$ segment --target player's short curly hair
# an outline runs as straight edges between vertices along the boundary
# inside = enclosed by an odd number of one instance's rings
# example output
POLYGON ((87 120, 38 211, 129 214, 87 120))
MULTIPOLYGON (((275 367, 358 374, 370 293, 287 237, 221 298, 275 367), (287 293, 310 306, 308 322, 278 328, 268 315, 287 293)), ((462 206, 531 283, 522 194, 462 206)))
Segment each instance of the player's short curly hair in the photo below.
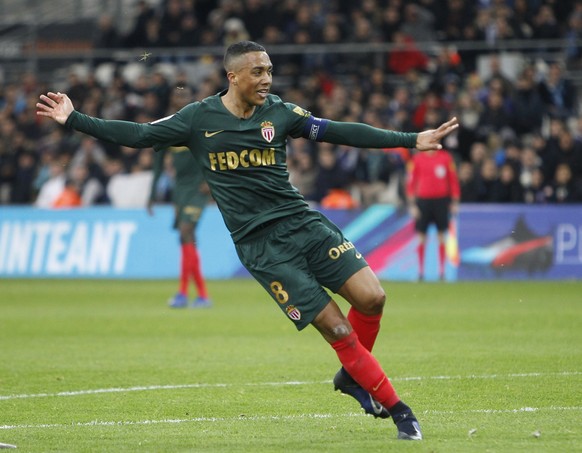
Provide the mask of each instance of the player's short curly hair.
POLYGON ((261 45, 255 42, 251 41, 241 41, 230 45, 227 49, 225 53, 223 62, 225 70, 228 72, 230 67, 233 60, 238 57, 247 53, 254 52, 266 52, 266 49, 261 45))

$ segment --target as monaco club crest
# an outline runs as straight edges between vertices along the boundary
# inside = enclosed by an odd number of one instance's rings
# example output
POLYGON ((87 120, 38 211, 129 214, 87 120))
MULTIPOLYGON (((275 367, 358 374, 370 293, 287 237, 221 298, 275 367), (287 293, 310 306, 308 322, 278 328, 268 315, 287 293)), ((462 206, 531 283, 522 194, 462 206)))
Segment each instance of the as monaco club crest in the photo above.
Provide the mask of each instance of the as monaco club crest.
POLYGON ((291 305, 286 308, 287 314, 291 319, 295 321, 299 321, 301 318, 301 313, 295 306, 291 305))
POLYGON ((273 139, 275 135, 275 130, 273 124, 269 121, 265 121, 261 123, 261 133, 263 137, 266 141, 270 143, 273 139))

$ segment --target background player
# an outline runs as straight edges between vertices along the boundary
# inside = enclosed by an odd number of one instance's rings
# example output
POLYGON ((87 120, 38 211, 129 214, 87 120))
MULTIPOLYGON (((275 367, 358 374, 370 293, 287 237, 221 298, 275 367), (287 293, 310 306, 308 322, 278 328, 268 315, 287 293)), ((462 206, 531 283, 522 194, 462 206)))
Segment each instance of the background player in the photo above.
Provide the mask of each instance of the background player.
MULTIPOLYGON (((197 165, 191 152, 187 147, 171 147, 154 154, 154 173, 148 206, 148 213, 153 214, 152 204, 155 198, 155 189, 164 167, 166 155, 170 152, 174 176, 174 186, 172 194, 172 200, 176 211, 174 227, 179 233, 181 253, 179 289, 175 296, 167 303, 173 308, 185 308, 189 305, 188 294, 190 279, 194 282, 198 295, 191 303, 192 308, 202 308, 211 306, 204 278, 202 273, 200 257, 196 245, 196 227, 204 209, 210 198, 210 193, 203 176, 201 167, 197 165)), ((172 94, 170 101, 171 112, 175 112, 186 105, 191 101, 192 95, 190 88, 186 86, 175 90, 172 94)))
POLYGON ((189 105, 174 115, 146 124, 98 119, 77 112, 66 94, 50 92, 40 96, 37 113, 100 139, 132 147, 153 146, 158 150, 173 146, 188 146, 203 169, 205 178, 233 240, 242 263, 271 296, 283 312, 300 330, 311 324, 334 349, 342 366, 334 380, 336 388, 355 397, 367 412, 381 417, 392 416, 400 439, 421 440, 422 436, 418 422, 411 409, 400 399, 390 381, 371 352, 378 333, 385 300, 385 293, 378 279, 361 255, 336 226, 318 212, 311 210, 301 194, 290 185, 286 164, 286 143, 289 136, 365 148, 415 147, 420 150, 440 148, 440 140, 459 126, 455 118, 434 129, 417 134, 388 131, 360 123, 346 123, 317 118, 298 106, 284 102, 270 93, 273 66, 264 48, 253 42, 243 41, 229 46, 225 54, 224 65, 228 81, 228 90, 189 105), (344 297, 351 305, 347 319, 325 288, 344 297))
POLYGON ((167 153, 171 154, 172 163, 175 173, 174 188, 172 194, 172 198, 175 209, 175 217, 174 228, 178 230, 181 250, 179 289, 175 296, 167 302, 171 308, 185 308, 189 305, 188 294, 190 279, 194 282, 198 295, 191 303, 192 308, 201 308, 210 307, 211 303, 202 272, 200 258, 196 244, 196 228, 203 211, 209 200, 210 196, 209 190, 203 177, 201 168, 196 164, 190 150, 185 147, 171 147, 156 153, 154 160, 154 175, 148 208, 148 213, 153 214, 153 204, 156 184, 160 176, 167 153))
POLYGON ((438 245, 438 269, 440 281, 445 279, 446 246, 445 241, 451 215, 457 215, 460 195, 460 188, 455 165, 451 155, 445 150, 438 149, 415 154, 407 166, 407 180, 406 191, 411 214, 415 219, 415 229, 417 233, 418 241, 417 251, 419 271, 419 281, 424 281, 424 273, 426 249, 426 235, 430 225, 434 224, 437 229, 438 245))

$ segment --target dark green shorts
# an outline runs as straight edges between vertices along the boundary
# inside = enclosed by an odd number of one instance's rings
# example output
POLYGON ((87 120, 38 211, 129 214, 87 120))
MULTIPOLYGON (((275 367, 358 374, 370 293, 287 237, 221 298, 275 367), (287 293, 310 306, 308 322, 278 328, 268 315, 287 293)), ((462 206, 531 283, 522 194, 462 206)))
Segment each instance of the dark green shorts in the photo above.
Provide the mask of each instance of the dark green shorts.
POLYGON ((191 205, 176 205, 176 212, 174 224, 174 228, 177 229, 180 223, 188 223, 192 224, 195 228, 201 216, 203 209, 203 207, 191 205))
POLYGON ((176 209, 174 228, 178 228, 179 223, 189 223, 196 226, 202 214, 203 210, 206 206, 208 202, 209 196, 201 192, 197 186, 196 188, 186 185, 179 185, 181 186, 176 186, 173 197, 173 203, 176 209))
POLYGON ((310 324, 331 299, 324 287, 335 293, 355 273, 368 265, 363 257, 343 235, 339 228, 317 211, 307 212, 286 217, 267 227, 251 233, 236 244, 237 253, 242 263, 278 304, 281 309, 295 324, 299 331, 310 324))

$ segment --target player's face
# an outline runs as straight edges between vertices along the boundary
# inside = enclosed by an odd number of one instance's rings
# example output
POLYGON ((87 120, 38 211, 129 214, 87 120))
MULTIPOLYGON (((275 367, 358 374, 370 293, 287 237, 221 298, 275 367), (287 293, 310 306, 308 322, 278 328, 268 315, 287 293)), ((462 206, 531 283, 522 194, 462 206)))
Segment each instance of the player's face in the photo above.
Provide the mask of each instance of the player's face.
POLYGON ((263 52, 250 52, 240 57, 240 63, 234 72, 233 82, 237 88, 237 92, 243 102, 249 105, 263 105, 271 88, 273 66, 267 53, 263 52))

